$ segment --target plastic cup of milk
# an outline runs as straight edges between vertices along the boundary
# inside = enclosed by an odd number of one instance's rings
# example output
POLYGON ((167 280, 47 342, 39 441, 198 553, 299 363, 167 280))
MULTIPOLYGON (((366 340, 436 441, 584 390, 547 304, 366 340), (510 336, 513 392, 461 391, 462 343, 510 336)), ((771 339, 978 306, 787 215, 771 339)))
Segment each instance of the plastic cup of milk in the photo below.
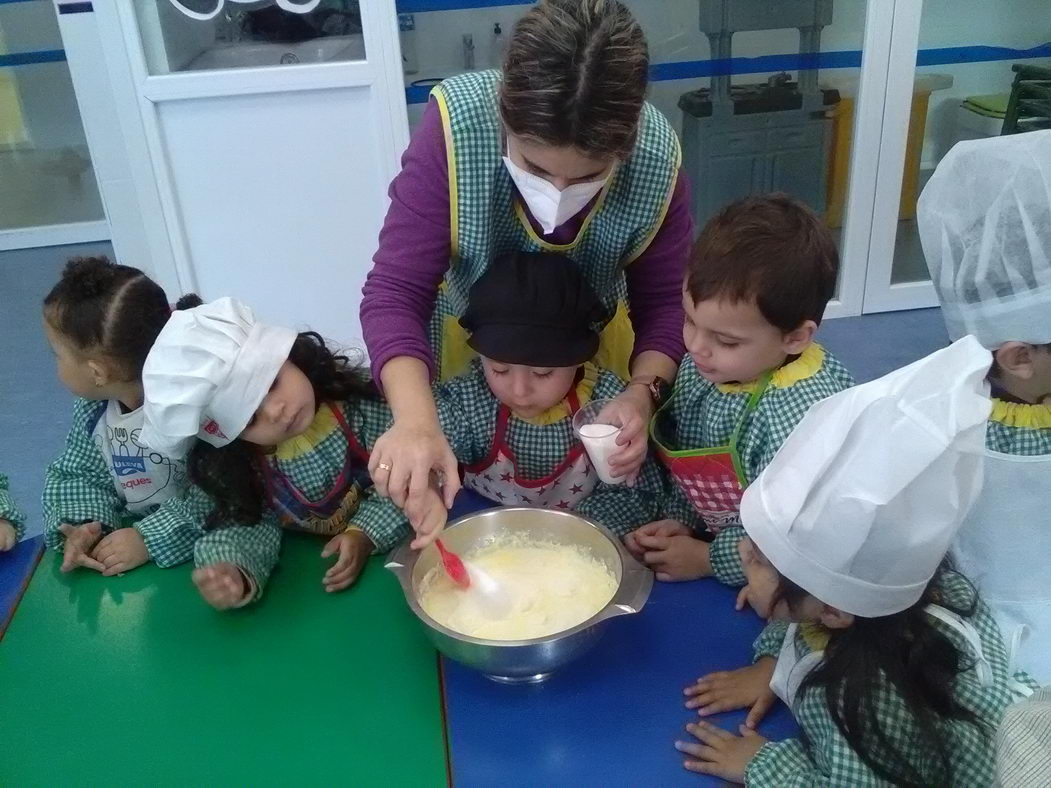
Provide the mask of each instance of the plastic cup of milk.
POLYGON ((574 415, 573 424, 575 433, 581 441, 600 479, 607 484, 619 484, 625 482, 625 476, 614 477, 610 470, 609 457, 617 452, 620 448, 617 444, 617 439, 621 431, 621 426, 616 418, 604 416, 603 412, 613 400, 609 399, 593 400, 574 415))

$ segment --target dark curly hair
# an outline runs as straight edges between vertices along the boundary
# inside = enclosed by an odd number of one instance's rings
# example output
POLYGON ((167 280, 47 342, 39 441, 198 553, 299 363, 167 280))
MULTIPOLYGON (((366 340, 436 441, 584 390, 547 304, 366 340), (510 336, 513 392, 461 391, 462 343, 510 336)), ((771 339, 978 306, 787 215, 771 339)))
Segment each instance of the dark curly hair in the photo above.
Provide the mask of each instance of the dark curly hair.
MULTIPOLYGON (((212 498, 214 506, 206 519, 205 528, 212 529, 226 524, 253 525, 261 521, 267 496, 261 468, 262 456, 259 446, 236 438, 225 447, 218 448, 197 440, 187 460, 189 479, 212 498)), ((290 351, 289 360, 302 371, 311 383, 318 407, 325 402, 350 402, 381 399, 379 390, 366 373, 364 365, 352 363, 348 356, 335 353, 327 347, 322 337, 315 332, 304 332, 299 334, 290 351)))
MULTIPOLYGON (((171 313, 168 300, 162 288, 139 269, 115 263, 104 256, 71 259, 64 268, 61 278, 44 299, 44 313, 48 324, 84 354, 96 354, 109 360, 124 383, 140 379, 146 357, 171 313)), ((199 305, 201 299, 192 294, 181 298, 176 308, 183 309, 199 305)))

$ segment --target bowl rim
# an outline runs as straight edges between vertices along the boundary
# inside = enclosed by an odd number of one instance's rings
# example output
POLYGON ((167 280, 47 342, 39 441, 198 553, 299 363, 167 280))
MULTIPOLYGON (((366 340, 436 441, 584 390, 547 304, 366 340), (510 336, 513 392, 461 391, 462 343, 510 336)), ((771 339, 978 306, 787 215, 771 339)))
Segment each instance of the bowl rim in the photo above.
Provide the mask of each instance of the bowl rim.
POLYGON ((621 562, 621 580, 611 598, 591 617, 573 627, 535 638, 519 640, 499 640, 474 637, 446 627, 429 616, 419 603, 412 586, 412 575, 422 550, 414 551, 409 546, 411 536, 393 550, 385 566, 397 576, 410 609, 426 625, 437 632, 460 642, 489 647, 512 648, 530 647, 568 638, 586 630, 611 617, 638 612, 648 597, 653 581, 653 573, 628 553, 617 536, 604 526, 590 518, 575 512, 531 507, 495 506, 469 513, 446 525, 444 530, 450 530, 480 516, 511 511, 540 511, 579 521, 597 530, 612 544, 621 562), (649 577, 641 579, 637 576, 641 573, 649 577), (637 582, 630 584, 629 576, 637 582), (621 597, 631 597, 627 601, 621 597), (624 593, 626 586, 629 593, 624 593))

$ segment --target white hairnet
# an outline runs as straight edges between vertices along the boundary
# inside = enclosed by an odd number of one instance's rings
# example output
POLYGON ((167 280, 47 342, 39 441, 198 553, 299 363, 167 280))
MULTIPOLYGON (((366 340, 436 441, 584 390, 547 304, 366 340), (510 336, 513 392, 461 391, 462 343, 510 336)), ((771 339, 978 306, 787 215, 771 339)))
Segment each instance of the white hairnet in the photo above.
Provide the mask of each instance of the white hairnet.
POLYGON ((918 227, 926 260, 939 297, 950 338, 955 339, 973 333, 987 349, 996 349, 1010 340, 1038 344, 1051 343, 1051 130, 957 143, 944 157, 922 193, 918 205, 918 227))

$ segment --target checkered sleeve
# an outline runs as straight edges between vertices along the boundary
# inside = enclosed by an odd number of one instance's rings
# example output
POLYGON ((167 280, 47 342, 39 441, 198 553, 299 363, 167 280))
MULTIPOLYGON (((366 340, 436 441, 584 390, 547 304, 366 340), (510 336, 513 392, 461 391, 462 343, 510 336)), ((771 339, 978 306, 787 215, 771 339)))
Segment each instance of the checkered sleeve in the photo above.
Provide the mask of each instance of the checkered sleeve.
POLYGON ((125 511, 125 503, 116 490, 111 474, 102 455, 93 441, 92 430, 106 407, 106 402, 77 399, 74 405, 73 424, 68 434, 62 454, 50 464, 46 472, 42 498, 45 541, 53 549, 62 550, 63 537, 59 529, 65 523, 80 524, 95 521, 102 523, 104 532, 121 526, 125 511))
POLYGON ((676 521, 684 524, 697 534, 706 530, 702 520, 694 507, 678 484, 672 478, 667 477, 664 496, 661 502, 661 510, 658 519, 664 519, 676 521))
POLYGON ((662 476, 653 458, 647 457, 634 486, 606 484, 600 481, 594 491, 579 504, 577 511, 582 515, 595 520, 622 538, 635 529, 658 518, 664 493, 662 476))
POLYGON ((341 404, 344 414, 352 428, 356 438, 367 451, 371 452, 376 442, 389 428, 392 422, 392 415, 388 404, 381 399, 358 399, 352 402, 346 402, 341 404))
POLYGON ((151 560, 160 568, 169 568, 192 560, 194 556, 194 545, 204 532, 204 524, 214 504, 211 498, 197 486, 191 485, 182 496, 173 497, 162 504, 158 510, 148 515, 135 524, 146 545, 151 560))
POLYGON ((757 661, 764 656, 778 657, 787 634, 788 622, 781 620, 769 621, 753 644, 753 661, 757 661))
POLYGON ((272 511, 268 511, 260 523, 250 526, 228 526, 204 532, 194 545, 194 561, 197 569, 221 563, 231 563, 238 567, 253 581, 255 592, 252 602, 262 595, 268 578, 278 559, 282 534, 276 516, 272 511))
POLYGON ((458 461, 463 464, 470 465, 481 461, 487 456, 495 429, 496 419, 499 403, 487 385, 481 368, 476 360, 467 372, 434 387, 433 392, 442 429, 458 461))
POLYGON ((747 583, 738 551, 738 545, 746 536, 743 526, 732 525, 722 529, 711 544, 710 551, 710 560, 714 576, 721 582, 730 586, 740 587, 747 583))
POLYGON ((413 532, 404 514, 391 500, 379 496, 372 488, 365 491, 357 509, 351 520, 351 528, 356 527, 365 533, 375 545, 374 554, 385 553, 413 532))
POLYGON ((9 522, 14 528, 16 536, 16 540, 21 539, 24 534, 24 530, 25 516, 15 504, 9 492, 8 480, 6 476, 0 473, 0 518, 9 522))
POLYGON ((807 750, 799 739, 788 739, 781 741, 765 743, 748 765, 745 774, 745 783, 749 786, 779 788, 813 788, 817 786, 865 786, 882 784, 847 746, 847 753, 839 752, 837 756, 852 756, 839 763, 835 775, 821 771, 808 755, 807 750))

